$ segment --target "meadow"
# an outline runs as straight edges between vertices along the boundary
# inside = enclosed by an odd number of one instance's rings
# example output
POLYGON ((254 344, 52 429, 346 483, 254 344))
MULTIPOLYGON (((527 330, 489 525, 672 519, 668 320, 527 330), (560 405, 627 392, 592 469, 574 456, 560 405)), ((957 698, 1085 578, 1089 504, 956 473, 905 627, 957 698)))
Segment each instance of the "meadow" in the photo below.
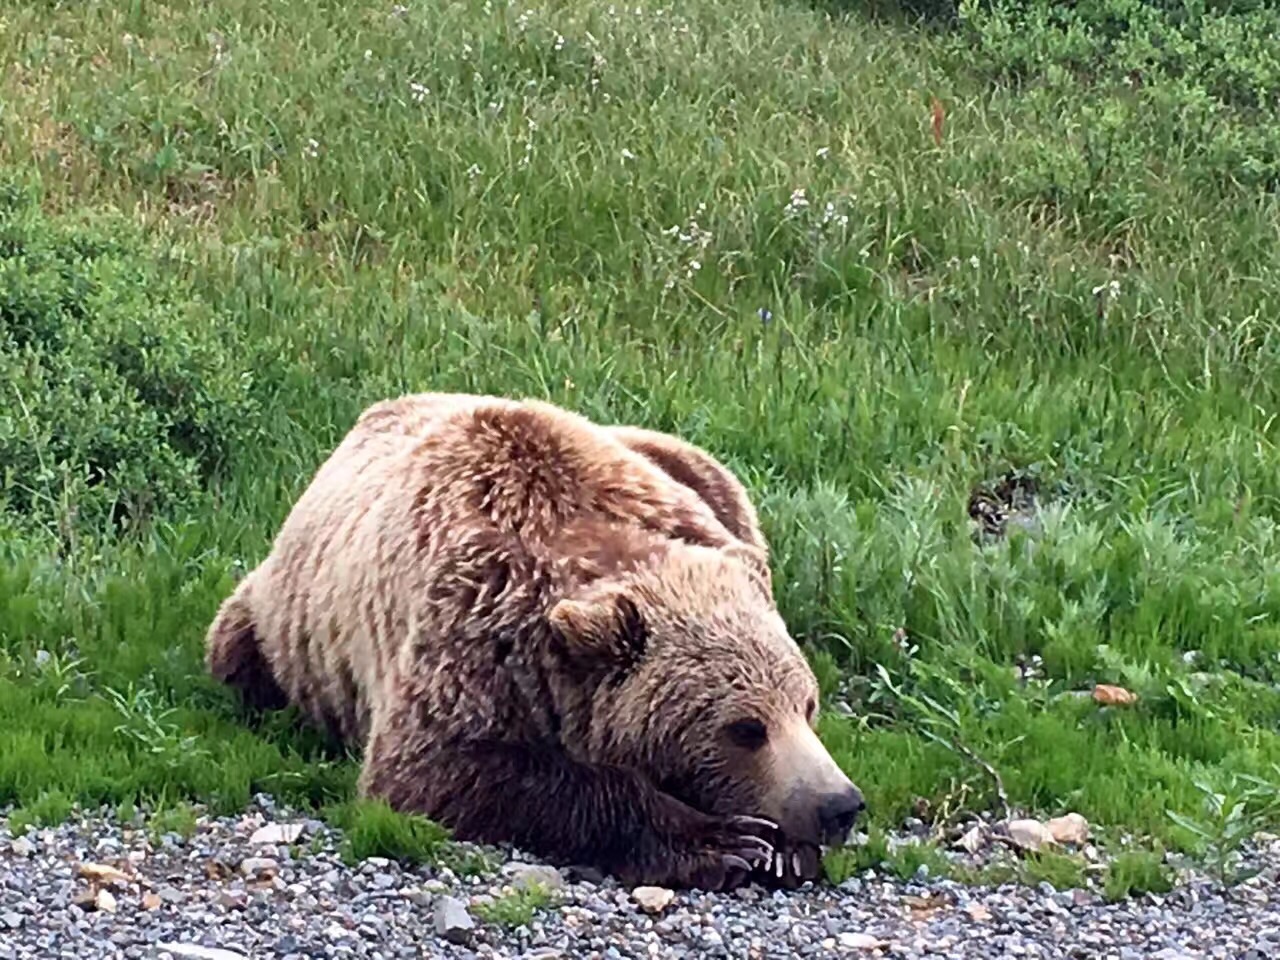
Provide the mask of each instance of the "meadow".
MULTIPOLYGON (((772 544, 780 608, 824 684, 823 740, 869 796, 874 842, 830 858, 833 878, 885 856, 909 873, 930 851, 889 852, 881 837, 912 815, 931 822, 1009 803, 1042 816, 1080 811, 1106 848, 1126 853, 1110 887, 1118 893, 1167 883, 1164 850, 1221 859, 1252 830, 1280 826, 1280 367, 1280 204, 1280 61, 1268 45, 1280 13, 1264 3, 1010 2, 899 6, 818 0, 559 0, 86 2, 0 0, 0 699, 0 801, 17 823, 56 820, 79 806, 146 804, 179 820, 191 802, 233 812, 258 790, 328 811, 348 810, 356 769, 284 714, 251 729, 202 670, 202 634, 237 574, 262 558, 289 505, 365 404, 408 390, 461 390, 544 397, 593 417, 674 431, 719 455, 747 481, 772 544), (1131 705, 1100 705, 1089 694, 1101 682, 1136 693, 1131 705)), ((1042 857, 1027 869, 1078 881, 1083 863, 1042 857)))

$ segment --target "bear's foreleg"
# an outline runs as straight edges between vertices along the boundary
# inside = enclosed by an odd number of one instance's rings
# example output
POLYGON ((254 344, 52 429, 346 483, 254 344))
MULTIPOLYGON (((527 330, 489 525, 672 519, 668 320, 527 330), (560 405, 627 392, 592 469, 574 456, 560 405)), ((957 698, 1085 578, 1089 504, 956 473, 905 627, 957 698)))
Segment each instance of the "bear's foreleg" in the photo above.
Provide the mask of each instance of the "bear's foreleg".
POLYGON ((255 627, 252 609, 246 597, 247 585, 242 583, 239 589, 222 603, 206 635, 206 665, 214 679, 235 688, 248 709, 256 712, 282 709, 288 705, 288 698, 277 682, 260 644, 255 627))
POLYGON ((367 751, 360 784, 363 795, 383 797, 395 810, 419 812, 448 827, 459 840, 493 844, 507 843, 561 864, 593 865, 630 884, 660 884, 673 887, 726 890, 746 882, 754 869, 772 862, 775 825, 755 818, 707 816, 659 790, 634 771, 576 762, 558 748, 477 740, 431 743, 426 736, 416 737, 395 723, 375 731, 367 751))

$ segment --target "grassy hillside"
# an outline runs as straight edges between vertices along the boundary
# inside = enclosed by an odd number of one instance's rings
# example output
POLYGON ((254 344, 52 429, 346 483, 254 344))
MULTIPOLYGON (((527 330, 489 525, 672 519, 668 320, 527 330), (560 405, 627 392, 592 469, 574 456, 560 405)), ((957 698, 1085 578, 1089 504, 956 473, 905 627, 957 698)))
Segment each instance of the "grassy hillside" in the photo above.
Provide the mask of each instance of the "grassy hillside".
POLYGON ((72 803, 240 804, 258 789, 321 805, 348 799, 355 771, 281 716, 270 730, 250 731, 201 669, 201 635, 238 569, 257 563, 290 503, 364 404, 404 390, 451 389, 546 397, 595 417, 673 430, 724 457, 751 486, 773 545, 780 604, 828 691, 823 736, 866 793, 880 828, 918 812, 994 806, 996 770, 1013 804, 1050 815, 1078 809, 1109 843, 1209 852, 1181 814, 1228 841, 1235 827, 1213 822, 1212 794, 1240 800, 1245 824, 1280 821, 1280 454, 1277 450, 1280 135, 1266 119, 1280 94, 1280 64, 1266 45, 1280 15, 1255 3, 1016 3, 892 8, 779 0, 419 2, 30 3, 0 4, 0 787, 25 818, 58 817, 72 803), (1087 695, 1097 682, 1137 692, 1130 707, 1101 707, 1087 695))

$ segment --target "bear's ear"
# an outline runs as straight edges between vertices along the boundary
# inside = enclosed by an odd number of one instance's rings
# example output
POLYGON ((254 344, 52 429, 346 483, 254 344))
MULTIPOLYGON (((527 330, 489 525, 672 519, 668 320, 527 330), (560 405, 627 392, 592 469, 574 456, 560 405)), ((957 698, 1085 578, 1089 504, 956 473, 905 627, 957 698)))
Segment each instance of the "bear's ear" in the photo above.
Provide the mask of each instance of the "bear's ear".
POLYGON ((561 599, 551 609, 547 618, 553 630, 562 641, 571 655, 586 655, 615 663, 637 661, 643 657, 647 642, 647 627, 636 603, 620 589, 612 588, 583 599, 561 599))
POLYGON ((747 543, 734 543, 723 548, 727 555, 742 563, 747 569, 753 581, 760 589, 767 599, 772 600, 772 580, 767 553, 763 550, 747 543))

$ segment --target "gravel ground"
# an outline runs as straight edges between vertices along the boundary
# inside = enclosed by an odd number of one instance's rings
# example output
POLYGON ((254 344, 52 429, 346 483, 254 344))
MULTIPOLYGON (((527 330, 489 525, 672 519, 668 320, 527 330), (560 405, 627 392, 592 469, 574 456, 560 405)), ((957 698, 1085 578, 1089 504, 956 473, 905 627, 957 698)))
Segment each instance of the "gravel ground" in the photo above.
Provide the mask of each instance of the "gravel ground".
POLYGON ((727 895, 680 894, 650 914, 629 890, 509 857, 495 873, 465 878, 433 865, 405 868, 378 858, 348 868, 339 857, 339 836, 318 822, 300 820, 262 798, 239 818, 203 818, 188 840, 169 833, 152 842, 146 830, 105 815, 79 819, 57 828, 31 831, 15 841, 0 816, 0 960, 131 958, 230 960, 257 958, 550 958, 865 957, 1190 958, 1280 958, 1280 844, 1252 853, 1263 873, 1226 893, 1202 878, 1187 878, 1173 892, 1114 905, 1085 890, 1056 892, 1050 887, 969 888, 946 880, 905 882, 863 875, 836 888, 824 886, 777 894, 750 888, 727 895), (510 928, 484 919, 483 899, 507 895, 529 877, 556 887, 552 901, 525 926, 510 928), (288 844, 251 840, 260 829, 302 828, 291 857, 288 844), (85 863, 116 869, 120 873, 86 879, 85 863))

